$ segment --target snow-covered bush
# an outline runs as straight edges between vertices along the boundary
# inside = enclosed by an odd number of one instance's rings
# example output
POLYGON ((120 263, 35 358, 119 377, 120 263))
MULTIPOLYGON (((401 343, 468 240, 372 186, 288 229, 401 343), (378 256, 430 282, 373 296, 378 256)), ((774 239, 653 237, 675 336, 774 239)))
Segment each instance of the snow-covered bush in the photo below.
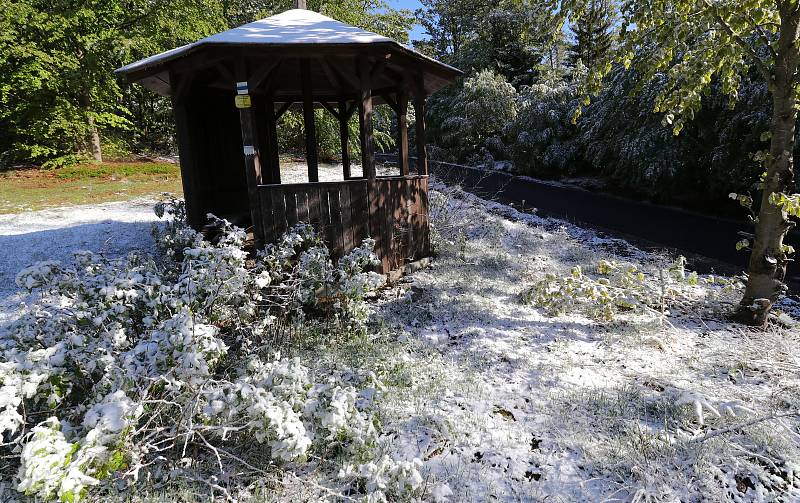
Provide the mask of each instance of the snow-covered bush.
POLYGON ((383 278, 369 270, 376 261, 370 239, 334 264, 327 249, 311 226, 302 224, 291 229, 276 245, 269 246, 252 260, 243 249, 246 233, 218 219, 219 238, 210 244, 185 224, 183 203, 174 201, 157 205, 156 212, 173 216, 166 224, 153 230, 161 256, 134 254, 113 261, 89 252, 77 252, 73 264, 45 261, 20 271, 16 285, 33 293, 20 316, 0 329, 0 451, 7 462, 0 466, 2 480, 13 480, 17 491, 45 500, 78 501, 94 486, 124 486, 143 477, 165 478, 191 469, 198 473, 244 462, 234 453, 236 445, 261 445, 261 460, 278 465, 301 462, 311 454, 340 453, 362 463, 370 459, 378 434, 372 408, 380 384, 376 376, 339 367, 312 369, 297 359, 282 358, 262 343, 278 318, 310 322, 310 315, 326 313, 334 317, 323 325, 338 331, 363 330, 369 311, 364 298, 382 284, 383 278))
POLYGON ((522 292, 522 301, 543 309, 550 316, 576 312, 597 320, 612 321, 622 311, 655 312, 664 314, 669 306, 689 301, 692 296, 686 291, 701 284, 713 286, 717 289, 703 289, 703 294, 709 299, 723 292, 732 292, 743 286, 736 278, 731 280, 710 276, 700 278, 696 272, 687 273, 685 269, 686 259, 680 256, 668 266, 646 273, 633 264, 624 264, 611 260, 601 260, 596 264, 594 277, 585 273, 580 266, 574 266, 568 276, 559 276, 553 273, 546 273, 544 277, 522 292))

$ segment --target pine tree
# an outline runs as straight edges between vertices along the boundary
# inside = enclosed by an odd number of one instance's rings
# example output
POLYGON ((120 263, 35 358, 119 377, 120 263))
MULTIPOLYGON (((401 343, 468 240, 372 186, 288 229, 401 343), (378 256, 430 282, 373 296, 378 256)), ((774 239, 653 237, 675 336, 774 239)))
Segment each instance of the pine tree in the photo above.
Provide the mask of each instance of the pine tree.
POLYGON ((571 28, 575 41, 570 49, 569 60, 572 65, 576 65, 579 59, 586 68, 592 69, 596 63, 606 55, 612 46, 614 36, 613 31, 616 15, 614 0, 589 0, 586 4, 584 13, 571 28))

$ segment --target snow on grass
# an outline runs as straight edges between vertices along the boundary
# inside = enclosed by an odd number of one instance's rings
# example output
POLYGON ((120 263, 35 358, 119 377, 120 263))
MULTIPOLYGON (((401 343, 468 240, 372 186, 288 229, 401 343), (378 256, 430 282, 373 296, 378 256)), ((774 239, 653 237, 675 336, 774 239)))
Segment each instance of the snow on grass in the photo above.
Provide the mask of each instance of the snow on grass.
POLYGON ((800 409, 800 359, 793 349, 800 341, 798 331, 772 326, 765 331, 752 331, 727 322, 723 314, 739 293, 725 293, 716 284, 685 287, 684 301, 665 317, 632 313, 603 324, 571 313, 553 318, 519 301, 521 291, 548 272, 565 275, 577 264, 587 270, 603 258, 635 263, 644 271, 666 266, 668 259, 647 255, 621 240, 608 239, 558 220, 541 218, 438 185, 432 196, 432 219, 439 227, 440 254, 431 268, 413 275, 385 295, 378 316, 412 342, 407 365, 415 370, 411 389, 391 391, 397 397, 390 412, 399 450, 424 458, 430 475, 449 484, 457 501, 506 500, 760 501, 781 496, 785 502, 799 498, 797 468, 800 461, 799 417, 788 415, 800 409))
MULTIPOLYGON (((645 253, 621 240, 608 238, 555 219, 545 219, 433 183, 431 212, 438 255, 430 268, 415 273, 380 294, 368 335, 355 338, 309 338, 290 342, 284 350, 316 368, 347 367, 376 373, 384 386, 379 408, 382 431, 379 449, 396 459, 421 459, 426 499, 434 501, 797 501, 800 497, 800 421, 795 413, 800 409, 800 332, 775 325, 758 332, 727 322, 724 314, 739 295, 716 282, 673 286, 678 292, 664 315, 651 311, 627 311, 604 323, 570 312, 554 317, 521 301, 521 293, 549 273, 566 277, 576 265, 589 272, 602 259, 634 264, 652 281, 674 259, 645 253)), ((339 483, 333 473, 346 468, 342 459, 316 459, 305 469, 293 470, 237 491, 239 499, 296 501, 333 498, 339 483)), ((105 246, 104 231, 43 235, 17 245, 30 256, 47 243, 54 254, 34 258, 64 258, 74 249, 105 246)), ((107 223, 115 237, 127 222, 151 221, 150 208, 143 202, 140 214, 107 204, 84 210, 90 226, 105 218, 124 223, 107 223)), ((117 244, 119 254, 125 247, 150 246, 149 223, 117 244)), ((303 181, 305 165, 283 167, 284 183, 303 181)), ((69 225, 82 225, 80 214, 67 209, 53 215, 69 225)), ((340 179, 339 166, 320 166, 321 181, 340 179)), ((8 274, 12 266, 4 262, 2 274, 8 274)), ((160 494, 152 500, 176 499, 160 494)))
POLYGON ((157 220, 153 212, 155 201, 149 198, 92 205, 72 206, 37 211, 0 215, 0 321, 4 320, 12 306, 19 298, 14 280, 20 270, 38 261, 53 260, 70 262, 74 251, 89 250, 111 257, 121 256, 133 250, 152 250, 151 223, 157 220))

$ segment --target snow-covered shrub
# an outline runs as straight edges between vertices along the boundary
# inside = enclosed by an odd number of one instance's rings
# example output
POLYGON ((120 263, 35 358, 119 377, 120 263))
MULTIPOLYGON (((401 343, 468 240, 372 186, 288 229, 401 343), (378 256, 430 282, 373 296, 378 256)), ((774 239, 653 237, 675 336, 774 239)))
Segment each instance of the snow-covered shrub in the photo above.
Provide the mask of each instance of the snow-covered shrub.
POLYGON ((382 284, 383 278, 369 270, 376 263, 371 239, 334 264, 327 249, 310 225, 298 225, 252 260, 243 249, 245 232, 217 219, 218 237, 212 245, 185 224, 183 203, 174 201, 157 205, 156 212, 173 216, 166 224, 153 230, 161 256, 133 254, 115 261, 89 252, 76 252, 73 264, 46 261, 21 270, 15 282, 33 293, 20 317, 0 327, 0 449, 5 460, 0 479, 13 480, 17 491, 45 500, 79 501, 92 488, 113 479, 119 488, 143 476, 161 478, 190 469, 200 473, 242 461, 230 451, 240 445, 259 444, 264 462, 278 464, 301 462, 310 454, 335 452, 361 462, 371 459, 378 432, 371 406, 380 384, 375 375, 343 369, 313 369, 296 359, 282 358, 264 350, 263 335, 271 330, 275 319, 295 313, 298 320, 324 310, 335 318, 331 330, 363 330, 369 311, 364 298, 382 284))
POLYGON ((686 259, 679 256, 670 266, 646 273, 633 264, 625 264, 610 260, 599 260, 595 266, 594 277, 585 273, 580 266, 573 267, 569 275, 563 277, 550 272, 521 293, 522 301, 543 309, 551 316, 574 312, 580 313, 597 320, 611 321, 622 311, 657 312, 664 314, 669 306, 687 301, 693 296, 687 290, 702 283, 706 286, 722 285, 719 289, 701 289, 706 298, 713 298, 721 293, 734 291, 742 286, 736 279, 726 280, 711 276, 701 278, 696 272, 687 273, 685 269, 686 259))
POLYGON ((310 307, 343 314, 346 318, 358 323, 365 322, 369 312, 364 301, 366 296, 384 284, 384 277, 370 270, 380 262, 373 252, 375 241, 369 238, 342 258, 334 266, 328 249, 314 228, 308 224, 298 224, 287 232, 276 244, 268 245, 260 258, 265 269, 260 275, 265 286, 272 285, 265 290, 271 301, 282 304, 289 313, 302 318, 305 313, 303 309, 310 307))

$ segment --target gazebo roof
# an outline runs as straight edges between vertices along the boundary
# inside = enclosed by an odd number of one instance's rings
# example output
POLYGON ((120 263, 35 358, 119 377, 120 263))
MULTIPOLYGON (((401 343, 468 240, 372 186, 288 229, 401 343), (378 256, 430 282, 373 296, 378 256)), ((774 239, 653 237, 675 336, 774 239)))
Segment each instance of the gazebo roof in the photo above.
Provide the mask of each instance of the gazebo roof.
POLYGON ((412 58, 421 64, 420 70, 437 76, 436 81, 443 79, 441 86, 434 82, 430 92, 440 87, 463 73, 457 69, 422 54, 387 37, 346 24, 311 10, 293 9, 210 36, 189 44, 157 54, 122 67, 114 71, 165 95, 165 68, 168 64, 206 48, 230 48, 234 47, 279 50, 307 50, 313 53, 329 47, 332 51, 352 49, 382 48, 412 58), (162 73, 156 78, 147 78, 162 73))

